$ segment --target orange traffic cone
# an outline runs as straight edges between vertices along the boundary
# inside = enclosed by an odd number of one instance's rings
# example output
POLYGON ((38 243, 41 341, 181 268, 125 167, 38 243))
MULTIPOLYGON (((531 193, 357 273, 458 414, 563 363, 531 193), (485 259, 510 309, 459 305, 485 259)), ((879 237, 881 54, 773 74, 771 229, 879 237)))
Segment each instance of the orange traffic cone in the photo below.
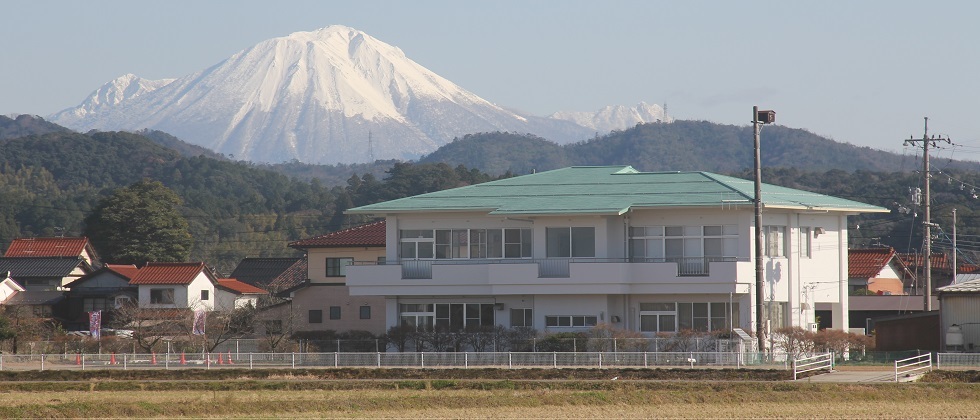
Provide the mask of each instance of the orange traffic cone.
POLYGON ((80 353, 77 353, 76 355, 76 359, 75 364, 77 365, 81 365, 81 358, 80 353))
POLYGON ((223 360, 222 355, 223 354, 219 353, 218 362, 219 365, 224 364, 223 360))
POLYGON ((110 364, 117 364, 115 354, 113 353, 111 353, 110 362, 110 364))
POLYGON ((228 353, 227 359, 227 363, 230 364, 234 364, 230 351, 228 353))
POLYGON ((183 352, 181 353, 180 364, 182 365, 186 365, 187 361, 186 363, 185 353, 183 352))
POLYGON ((156 357, 155 352, 153 352, 151 358, 151 364, 155 365, 157 364, 157 360, 156 357))

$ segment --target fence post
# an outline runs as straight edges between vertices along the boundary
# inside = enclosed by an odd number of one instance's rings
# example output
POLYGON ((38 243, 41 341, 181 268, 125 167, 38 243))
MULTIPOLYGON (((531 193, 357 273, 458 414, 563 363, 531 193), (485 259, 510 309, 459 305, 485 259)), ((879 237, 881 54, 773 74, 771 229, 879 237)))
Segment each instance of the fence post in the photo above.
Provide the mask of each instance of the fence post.
POLYGON ((291 368, 294 369, 295 369, 295 353, 294 351, 291 355, 291 368))
POLYGON ((577 339, 575 338, 573 338, 573 352, 577 352, 577 339))
POLYGON ((424 356, 424 352, 421 352, 420 355, 420 362, 421 368, 425 369, 424 356))
POLYGON ((381 368, 381 353, 379 352, 377 352, 377 367, 380 368, 381 368))
POLYGON ((616 353, 617 351, 618 346, 617 344, 618 340, 617 338, 613 338, 613 352, 616 353))
MULTIPOLYGON (((512 359, 512 352, 508 352, 508 368, 511 369, 513 368, 512 359)), ((2 363, 0 363, 0 367, 2 367, 2 363)), ((2 357, 1 355, 0 357, 2 357)), ((2 360, 1 358, 0 360, 2 360)))
POLYGON ((252 370, 253 368, 253 353, 250 352, 249 355, 249 369, 252 370))
POLYGON ((598 352, 598 366, 601 370, 602 366, 602 352, 598 352))
POLYGON ((557 368, 557 352, 553 352, 553 367, 556 368, 557 368))
POLYGON ((468 353, 464 353, 464 369, 468 368, 468 353))
POLYGON ((123 352, 124 366, 124 370, 128 370, 127 359, 128 354, 124 353, 123 352))
POLYGON ((339 367, 339 352, 335 352, 335 360, 334 367, 337 368, 339 367))
POLYGON ((644 367, 647 368, 648 368, 648 352, 644 352, 644 367))
POLYGON ((3 356, 4 355, 0 354, 0 371, 4 370, 3 369, 3 356))
POLYGON ((169 359, 170 355, 169 350, 168 352, 165 356, 165 369, 168 370, 169 370, 169 359))
POLYGON ((84 352, 81 356, 81 363, 82 369, 84 372, 85 368, 85 355, 84 352))
POLYGON ((41 354, 41 365, 40 370, 43 371, 44 369, 45 355, 43 354, 41 354))

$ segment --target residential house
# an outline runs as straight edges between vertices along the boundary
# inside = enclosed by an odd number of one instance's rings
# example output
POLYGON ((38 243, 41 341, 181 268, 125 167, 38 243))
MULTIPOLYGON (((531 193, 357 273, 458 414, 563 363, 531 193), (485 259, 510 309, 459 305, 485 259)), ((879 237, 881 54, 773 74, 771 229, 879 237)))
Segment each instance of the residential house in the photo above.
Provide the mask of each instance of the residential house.
POLYGON ((10 277, 10 273, 6 272, 4 279, 0 283, 0 305, 4 304, 7 300, 15 294, 27 290, 10 277))
POLYGON ((138 302, 138 286, 129 283, 139 271, 135 265, 124 265, 106 264, 100 269, 86 275, 66 285, 67 292, 67 308, 65 328, 71 330, 84 330, 88 328, 88 313, 99 310, 103 311, 103 323, 107 325, 111 324, 113 320, 113 310, 130 303, 134 304, 138 302))
POLYGON ((58 256, 54 257, 0 257, 0 272, 10 272, 11 277, 28 291, 59 291, 65 285, 93 271, 92 267, 84 258, 77 256, 58 256))
POLYGON ((235 309, 250 306, 254 308, 258 306, 259 298, 266 296, 269 294, 266 290, 237 280, 232 278, 226 279, 217 279, 217 300, 216 307, 222 310, 235 309))
POLYGON ((376 264, 384 261, 386 233, 386 222, 380 221, 290 243, 290 247, 307 251, 305 281, 295 284, 297 271, 291 270, 292 275, 284 276, 275 284, 280 285, 294 284, 277 294, 291 302, 294 319, 292 329, 297 332, 335 331, 342 332, 354 330, 367 331, 377 335, 385 333, 385 298, 381 296, 352 296, 347 285, 347 272, 355 264, 376 264))
MULTIPOLYGON (((386 327, 398 325, 455 330, 479 326, 531 327, 546 332, 578 331, 601 323, 648 334, 730 329, 756 330, 756 272, 754 262, 754 182, 705 172, 640 172, 628 166, 571 167, 379 203, 350 209, 347 213, 385 217, 385 255, 375 263, 320 265, 320 257, 310 257, 310 276, 346 265, 346 282, 352 298, 376 297, 385 299, 386 327)), ((831 304, 833 328, 848 328, 847 216, 860 213, 889 211, 883 208, 844 199, 772 185, 762 185, 764 311, 770 327, 813 325, 815 302, 831 304)))
POLYGON ((241 260, 229 277, 248 284, 268 291, 270 283, 301 259, 296 257, 282 258, 265 258, 267 257, 256 258, 248 257, 241 260))
POLYGON ((36 237, 38 238, 22 238, 14 239, 3 256, 9 258, 16 257, 80 257, 93 267, 101 266, 98 257, 87 237, 36 237))
POLYGON ((190 262, 168 263, 151 262, 140 269, 129 283, 138 287, 138 303, 141 308, 177 308, 204 309, 210 311, 215 309, 217 278, 210 268, 202 262, 190 262))
POLYGON ((848 249, 849 261, 848 267, 849 273, 849 286, 851 292, 865 291, 883 295, 902 295, 906 294, 905 280, 914 278, 913 274, 899 257, 893 248, 873 248, 869 249, 848 249))

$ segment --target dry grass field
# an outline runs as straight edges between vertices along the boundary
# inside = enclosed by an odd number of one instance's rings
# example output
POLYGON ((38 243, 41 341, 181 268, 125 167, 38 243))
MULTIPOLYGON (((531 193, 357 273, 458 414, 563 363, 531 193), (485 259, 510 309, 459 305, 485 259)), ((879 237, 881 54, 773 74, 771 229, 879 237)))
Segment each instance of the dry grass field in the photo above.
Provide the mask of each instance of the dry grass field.
POLYGON ((66 389, 47 389, 7 387, 0 391, 0 418, 127 417, 300 418, 718 418, 976 418, 980 412, 980 385, 967 383, 845 384, 774 382, 635 381, 514 381, 432 380, 395 382, 383 380, 357 381, 320 380, 252 381, 226 380, 225 387, 239 390, 209 390, 207 386, 190 386, 186 383, 170 382, 172 390, 159 383, 154 391, 120 390, 140 388, 140 383, 120 381, 104 388, 100 383, 63 383, 66 389))

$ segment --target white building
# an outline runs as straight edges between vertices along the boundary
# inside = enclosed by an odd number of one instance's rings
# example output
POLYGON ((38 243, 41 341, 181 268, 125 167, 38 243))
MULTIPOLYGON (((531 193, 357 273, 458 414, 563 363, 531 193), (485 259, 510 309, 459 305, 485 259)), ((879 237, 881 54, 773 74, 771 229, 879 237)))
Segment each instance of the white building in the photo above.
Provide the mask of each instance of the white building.
MULTIPOLYGON (((528 326, 544 332, 574 331, 602 323, 651 334, 693 330, 725 330, 734 327, 755 331, 754 206, 752 181, 703 172, 642 173, 629 167, 572 167, 400 199, 351 209, 347 213, 377 215, 386 218, 386 256, 376 264, 347 266, 347 282, 351 295, 385 296, 387 326, 402 325, 457 330, 479 325, 528 326)), ((813 326, 816 302, 831 303, 834 328, 848 328, 847 216, 865 212, 887 212, 882 208, 848 200, 765 184, 762 197, 765 244, 765 303, 773 329, 782 326, 813 326)))

